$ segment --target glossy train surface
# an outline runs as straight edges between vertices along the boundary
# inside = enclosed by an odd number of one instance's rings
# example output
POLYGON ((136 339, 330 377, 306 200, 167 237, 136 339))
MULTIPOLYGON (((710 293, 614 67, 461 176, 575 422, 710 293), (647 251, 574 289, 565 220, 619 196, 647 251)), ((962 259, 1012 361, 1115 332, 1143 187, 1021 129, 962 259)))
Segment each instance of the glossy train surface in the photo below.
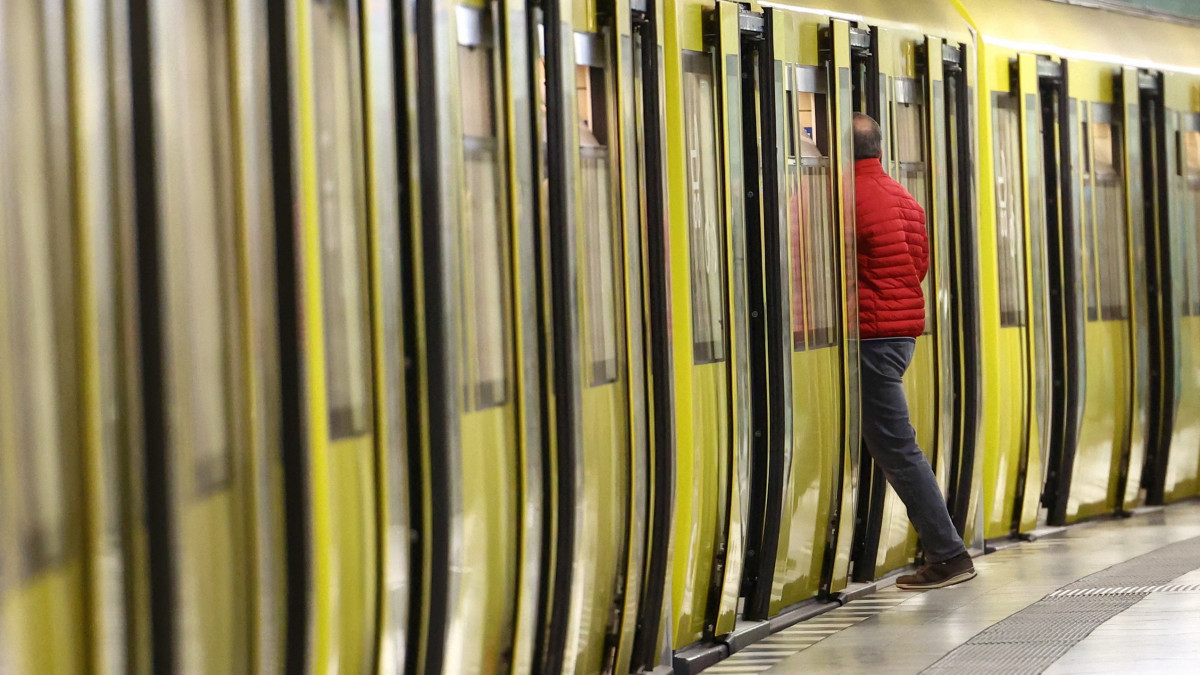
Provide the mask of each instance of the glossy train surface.
POLYGON ((268 0, 7 0, 0 5, 0 672, 39 672, 634 672, 689 665, 689 654, 766 630, 762 625, 919 561, 921 549, 902 506, 860 445, 851 113, 871 113, 885 130, 884 166, 925 208, 931 251, 925 329, 906 379, 913 425, 968 545, 981 555, 992 541, 1200 494, 1200 27, 1039 0, 729 2, 725 0, 268 0))

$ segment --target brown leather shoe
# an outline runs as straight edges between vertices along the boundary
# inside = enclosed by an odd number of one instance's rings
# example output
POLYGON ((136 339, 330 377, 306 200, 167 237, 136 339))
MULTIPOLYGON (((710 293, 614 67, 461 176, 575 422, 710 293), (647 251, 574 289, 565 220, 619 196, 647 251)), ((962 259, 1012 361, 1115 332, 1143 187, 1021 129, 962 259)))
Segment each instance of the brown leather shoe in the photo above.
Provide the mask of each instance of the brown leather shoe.
POLYGON ((976 573, 969 553, 965 552, 946 561, 924 565, 915 574, 899 576, 895 585, 902 590, 926 590, 946 587, 967 581, 975 577, 976 573))

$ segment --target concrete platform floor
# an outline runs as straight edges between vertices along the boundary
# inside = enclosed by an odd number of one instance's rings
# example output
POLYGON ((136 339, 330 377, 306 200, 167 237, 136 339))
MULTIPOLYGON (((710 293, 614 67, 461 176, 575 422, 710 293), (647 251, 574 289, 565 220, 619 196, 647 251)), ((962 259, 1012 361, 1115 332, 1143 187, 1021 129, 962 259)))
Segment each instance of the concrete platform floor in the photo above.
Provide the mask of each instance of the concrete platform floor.
POLYGON ((915 673, 984 672, 1073 674, 1078 673, 1200 673, 1200 503, 1190 502, 1115 520, 1105 520, 1073 526, 1054 536, 1005 548, 974 560, 980 576, 960 586, 924 592, 904 592, 892 586, 787 629, 742 650, 703 672, 714 675, 748 675, 758 673, 915 673))

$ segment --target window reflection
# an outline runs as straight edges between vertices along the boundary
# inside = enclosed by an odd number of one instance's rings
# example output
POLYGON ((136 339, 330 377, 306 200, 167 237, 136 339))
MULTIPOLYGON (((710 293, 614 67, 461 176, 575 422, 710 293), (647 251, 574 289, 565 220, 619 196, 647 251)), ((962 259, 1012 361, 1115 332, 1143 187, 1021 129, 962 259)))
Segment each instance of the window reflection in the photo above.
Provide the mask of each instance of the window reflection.
POLYGON ((788 215, 791 261, 793 341, 795 350, 822 348, 833 345, 839 337, 838 296, 837 232, 833 217, 831 167, 828 155, 828 98, 822 93, 802 91, 798 83, 806 79, 815 79, 813 69, 797 66, 793 71, 797 84, 788 94, 788 124, 785 131, 788 136, 789 207, 788 215))

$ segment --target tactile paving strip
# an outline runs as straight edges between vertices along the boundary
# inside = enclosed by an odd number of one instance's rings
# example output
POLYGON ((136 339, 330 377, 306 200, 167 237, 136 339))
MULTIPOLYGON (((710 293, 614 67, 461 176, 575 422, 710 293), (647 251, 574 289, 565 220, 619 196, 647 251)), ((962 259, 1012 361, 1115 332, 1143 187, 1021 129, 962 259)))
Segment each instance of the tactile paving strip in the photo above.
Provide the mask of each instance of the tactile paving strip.
POLYGON ((1200 536, 1170 545, 1080 579, 990 627, 949 653, 923 672, 930 673, 1038 673, 1051 665, 1099 626, 1152 593, 1169 588, 1176 591, 1185 585, 1163 586, 1163 582, 1175 579, 1195 569, 1200 558, 1200 536))
POLYGON ((1168 585, 1106 588, 1063 589, 1050 594, 1047 598, 1106 595, 1141 594, 1159 593, 1200 592, 1200 584, 1172 584, 1168 585))

